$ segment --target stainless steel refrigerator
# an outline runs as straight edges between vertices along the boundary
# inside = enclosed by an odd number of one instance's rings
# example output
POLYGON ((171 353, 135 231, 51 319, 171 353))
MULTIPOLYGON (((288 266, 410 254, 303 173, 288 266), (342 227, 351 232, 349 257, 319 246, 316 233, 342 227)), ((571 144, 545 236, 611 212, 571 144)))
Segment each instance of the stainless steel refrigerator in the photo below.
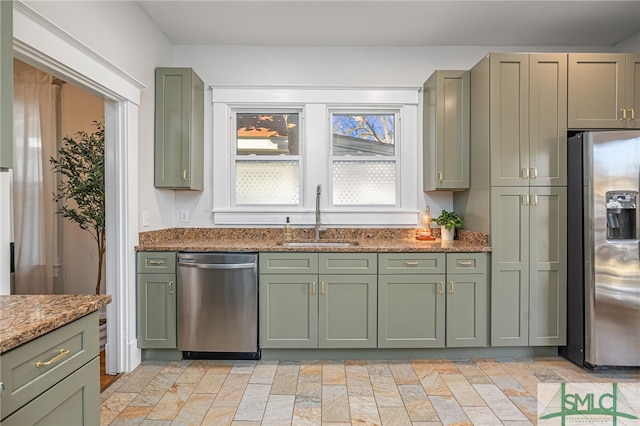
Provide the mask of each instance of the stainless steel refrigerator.
POLYGON ((559 348, 559 353, 580 365, 593 366, 640 366, 640 234, 638 212, 640 184, 640 131, 594 131, 579 133, 568 139, 568 313, 567 346, 559 348))

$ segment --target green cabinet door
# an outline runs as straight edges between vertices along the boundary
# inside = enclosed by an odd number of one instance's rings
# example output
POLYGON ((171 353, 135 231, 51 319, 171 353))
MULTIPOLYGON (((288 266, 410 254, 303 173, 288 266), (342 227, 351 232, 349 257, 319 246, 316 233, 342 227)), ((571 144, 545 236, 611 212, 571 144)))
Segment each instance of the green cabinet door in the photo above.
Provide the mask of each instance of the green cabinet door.
POLYGON ((490 55, 489 60, 490 73, 489 78, 490 142, 491 186, 506 186, 523 185, 523 179, 527 178, 529 163, 529 54, 517 54, 500 53, 490 55))
POLYGON ((491 191, 491 239, 490 243, 493 248, 492 257, 491 280, 491 346, 528 346, 529 290, 529 187, 493 187, 491 191))
POLYGON ((629 110, 630 107, 633 111, 627 111, 628 127, 637 129, 640 128, 640 54, 626 54, 626 105, 629 110))
POLYGON ((396 274, 392 275, 379 275, 378 282, 378 347, 385 348, 437 348, 445 346, 445 282, 446 278, 444 274, 396 274))
POLYGON ((13 55, 13 1, 0 1, 0 169, 13 168, 13 55))
POLYGON ((487 287, 485 274, 447 274, 446 315, 446 347, 479 347, 487 345, 487 287))
POLYGON ((377 344, 377 275, 324 275, 320 274, 318 326, 319 335, 318 346, 322 348, 374 348, 377 344))
POLYGON ((155 68, 155 186, 159 188, 188 189, 203 190, 204 150, 204 83, 191 68, 155 68))
POLYGON ((137 274, 137 289, 138 347, 143 349, 156 348, 177 348, 176 330, 177 326, 176 301, 176 274, 137 274))
POLYGON ((261 348, 318 348, 318 298, 319 288, 317 274, 261 274, 259 283, 260 295, 260 317, 259 328, 261 348))
POLYGON ((423 132, 423 153, 424 157, 423 166, 423 191, 440 190, 460 190, 469 188, 469 131, 470 109, 470 71, 448 70, 438 70, 426 81, 423 87, 424 101, 423 132))
POLYGON ((530 297, 529 346, 561 346, 566 344, 567 267, 567 249, 566 234, 567 212, 566 207, 567 189, 563 187, 532 188, 530 198, 530 235, 529 239, 530 267, 530 297))

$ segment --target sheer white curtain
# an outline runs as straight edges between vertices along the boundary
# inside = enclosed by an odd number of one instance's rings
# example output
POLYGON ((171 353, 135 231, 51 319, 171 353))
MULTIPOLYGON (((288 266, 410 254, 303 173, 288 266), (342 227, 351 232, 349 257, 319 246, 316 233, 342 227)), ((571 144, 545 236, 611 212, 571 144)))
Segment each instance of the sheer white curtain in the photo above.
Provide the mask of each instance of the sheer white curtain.
POLYGON ((53 241, 55 206, 52 200, 55 189, 54 177, 49 162, 50 157, 55 153, 55 112, 53 96, 52 76, 18 61, 14 61, 14 166, 12 178, 12 196, 15 249, 15 294, 49 294, 53 292, 53 241))

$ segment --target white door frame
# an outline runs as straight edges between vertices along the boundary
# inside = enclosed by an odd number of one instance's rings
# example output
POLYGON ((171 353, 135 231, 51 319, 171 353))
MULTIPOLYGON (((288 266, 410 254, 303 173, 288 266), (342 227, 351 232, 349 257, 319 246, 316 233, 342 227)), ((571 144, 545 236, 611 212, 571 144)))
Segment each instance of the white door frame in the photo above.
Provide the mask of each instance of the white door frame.
POLYGON ((140 363, 141 353, 137 347, 135 310, 135 246, 138 240, 137 218, 138 204, 137 198, 138 130, 138 106, 140 102, 140 92, 144 85, 21 2, 14 2, 13 24, 14 36, 14 57, 79 86, 105 100, 105 186, 107 203, 106 224, 107 251, 106 256, 106 292, 112 296, 112 301, 107 307, 107 373, 112 374, 131 371, 140 363))

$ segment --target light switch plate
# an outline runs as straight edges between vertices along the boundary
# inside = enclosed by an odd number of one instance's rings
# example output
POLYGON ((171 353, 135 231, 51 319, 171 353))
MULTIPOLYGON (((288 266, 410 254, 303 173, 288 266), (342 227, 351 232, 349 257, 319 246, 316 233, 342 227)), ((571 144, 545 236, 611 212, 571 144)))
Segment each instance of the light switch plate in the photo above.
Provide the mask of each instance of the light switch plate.
POLYGON ((147 227, 150 226, 150 214, 148 210, 144 210, 143 212, 142 210, 142 225, 143 227, 147 227))
POLYGON ((183 210, 180 210, 180 221, 183 222, 188 222, 189 220, 189 210, 183 210))

